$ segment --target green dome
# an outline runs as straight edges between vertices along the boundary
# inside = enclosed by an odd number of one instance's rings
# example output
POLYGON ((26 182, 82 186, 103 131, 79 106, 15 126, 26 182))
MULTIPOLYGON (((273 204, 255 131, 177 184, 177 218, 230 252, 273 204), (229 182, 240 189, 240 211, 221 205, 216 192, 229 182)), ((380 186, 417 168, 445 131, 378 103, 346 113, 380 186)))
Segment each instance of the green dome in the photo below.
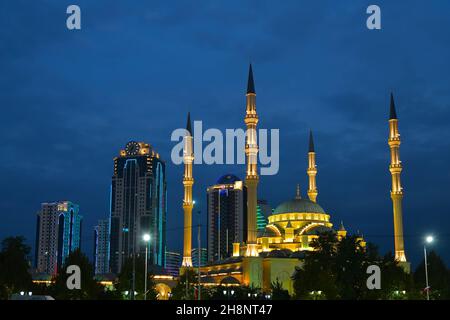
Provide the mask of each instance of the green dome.
POLYGON ((297 199, 290 200, 282 203, 275 209, 274 214, 291 213, 318 213, 325 214, 325 212, 321 206, 307 199, 301 199, 295 198, 297 199))

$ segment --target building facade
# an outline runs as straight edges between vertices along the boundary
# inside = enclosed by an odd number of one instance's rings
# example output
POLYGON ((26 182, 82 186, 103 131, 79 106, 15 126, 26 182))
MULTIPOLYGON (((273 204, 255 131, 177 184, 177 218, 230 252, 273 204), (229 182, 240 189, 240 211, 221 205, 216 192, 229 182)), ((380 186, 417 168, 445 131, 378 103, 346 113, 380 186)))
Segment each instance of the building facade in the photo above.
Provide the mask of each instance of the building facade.
POLYGON ((94 227, 94 271, 96 275, 100 275, 109 273, 109 219, 103 219, 98 221, 98 225, 94 227))
POLYGON ((264 231, 268 221, 268 216, 270 216, 273 212, 273 210, 266 200, 261 199, 257 199, 257 227, 258 233, 260 233, 264 231))
POLYGON ((37 214, 35 263, 38 272, 51 275, 55 275, 63 265, 69 253, 81 247, 81 227, 82 217, 79 213, 79 206, 69 201, 58 201, 60 202, 42 203, 40 211, 37 214))
POLYGON ((203 266, 207 264, 208 262, 208 252, 207 248, 200 248, 200 250, 197 249, 199 248, 193 248, 192 251, 192 255, 193 267, 198 267, 199 265, 199 260, 200 262, 200 266, 203 266), (200 253, 200 254, 198 253, 199 251, 200 253))
POLYGON ((247 237, 247 210, 245 205, 247 201, 246 192, 243 182, 237 176, 230 174, 220 177, 216 184, 207 189, 207 239, 208 261, 217 261, 231 256, 233 249, 233 243, 238 242, 244 242, 247 237))
MULTIPOLYGON (((242 239, 233 239, 232 248, 232 256, 224 259, 216 257, 206 265, 200 268, 203 285, 244 285, 258 287, 265 291, 270 291, 273 282, 278 281, 292 295, 294 291, 292 276, 302 264, 306 251, 315 250, 311 243, 324 231, 335 233, 338 239, 346 237, 347 233, 343 225, 337 230, 333 229, 331 217, 317 202, 318 190, 316 180, 317 170, 315 153, 312 132, 309 136, 309 147, 307 155, 308 163, 306 170, 309 180, 307 198, 303 198, 298 184, 294 198, 283 202, 277 206, 275 210, 268 215, 264 230, 258 228, 258 213, 257 190, 259 179, 257 164, 258 145, 255 132, 258 121, 258 116, 256 112, 256 96, 252 69, 250 65, 247 89, 245 122, 247 129, 247 138, 245 147, 246 159, 246 176, 245 180, 246 198, 243 202, 247 224, 243 229, 247 230, 247 235, 243 235, 242 239)), ((214 231, 221 228, 216 226, 223 220, 218 215, 216 207, 223 202, 216 200, 218 196, 210 198, 208 193, 208 241, 223 238, 223 233, 214 231)), ((212 195, 217 188, 219 195, 229 192, 225 186, 211 189, 212 195)), ((211 247, 214 256, 218 250, 208 242, 208 254, 211 259, 211 247)), ((260 202, 260 226, 263 226, 262 211, 262 202, 260 202)), ((360 246, 365 247, 364 239, 360 238, 360 246)))
POLYGON ((111 193, 110 238, 110 269, 112 273, 119 273, 126 259, 131 258, 135 255, 144 255, 146 245, 142 239, 143 235, 148 233, 152 237, 149 246, 148 264, 163 267, 165 262, 167 197, 166 174, 165 162, 160 159, 159 154, 154 151, 150 145, 142 142, 130 141, 114 160, 114 173, 112 178, 111 193))
POLYGON ((182 261, 182 257, 180 253, 176 252, 168 251, 166 251, 165 256, 165 268, 164 266, 166 273, 167 273, 172 276, 177 277, 179 276, 179 272, 181 265, 182 261))

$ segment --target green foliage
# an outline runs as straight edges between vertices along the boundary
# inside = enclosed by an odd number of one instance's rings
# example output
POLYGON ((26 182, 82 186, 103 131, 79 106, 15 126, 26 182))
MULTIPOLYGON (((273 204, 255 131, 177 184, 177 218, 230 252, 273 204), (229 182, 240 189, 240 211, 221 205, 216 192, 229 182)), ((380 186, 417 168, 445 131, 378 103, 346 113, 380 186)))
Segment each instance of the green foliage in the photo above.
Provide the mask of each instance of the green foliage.
POLYGON ((104 288, 102 285, 98 284, 94 278, 93 268, 88 258, 78 249, 69 254, 65 261, 64 265, 58 272, 57 276, 56 276, 54 285, 49 290, 52 295, 55 299, 72 300, 89 300, 96 299, 103 294, 104 288), (71 275, 66 273, 66 270, 69 265, 76 265, 80 267, 81 273, 81 289, 77 289, 69 290, 66 283, 68 278, 71 275))
POLYGON ((11 294, 20 292, 21 291, 30 291, 32 287, 32 279, 30 273, 28 272, 29 264, 27 257, 30 252, 30 247, 25 244, 25 238, 21 236, 9 237, 4 239, 1 244, 0 261, 0 299, 8 299, 11 294))
POLYGON ((290 298, 290 296, 288 290, 284 289, 282 283, 278 281, 278 278, 276 281, 271 284, 271 292, 272 300, 289 300, 290 298))
MULTIPOLYGON (((129 257, 125 262, 122 268, 122 270, 118 277, 118 281, 115 285, 116 294, 123 297, 125 299, 129 299, 132 291, 133 267, 133 259, 129 257), (124 292, 129 292, 128 297, 124 292)), ((135 258, 135 287, 137 294, 135 297, 136 300, 140 300, 144 299, 145 277, 145 258, 139 256, 135 258)), ((151 272, 147 272, 147 300, 155 300, 157 293, 154 289, 155 285, 151 272)))
POLYGON ((403 292, 410 292, 412 288, 412 279, 394 260, 393 256, 389 254, 381 258, 375 245, 368 243, 364 248, 358 236, 347 236, 339 241, 333 232, 322 233, 311 245, 315 250, 307 255, 301 268, 297 268, 294 277, 294 287, 296 299, 343 299, 347 300, 366 299, 397 299, 407 297, 403 292), (369 265, 379 265, 381 273, 381 290, 368 290, 366 283, 368 276, 366 270, 369 265))
MULTIPOLYGON (((429 284, 431 288, 430 293, 430 299, 440 300, 441 299, 450 299, 450 272, 447 268, 442 259, 434 251, 430 251, 427 256, 427 260, 428 274, 429 284)), ((426 285, 425 276, 425 269, 424 260, 423 260, 416 269, 414 273, 414 277, 416 288, 420 293, 419 298, 425 299, 426 293, 424 289, 426 285)))
MULTIPOLYGON (((182 275, 180 275, 179 280, 176 286, 172 290, 172 298, 170 299, 177 300, 193 300, 195 291, 194 286, 197 282, 197 275, 194 269, 186 269, 182 275)), ((202 288, 202 298, 204 297, 205 299, 213 295, 213 293, 206 290, 202 288)))

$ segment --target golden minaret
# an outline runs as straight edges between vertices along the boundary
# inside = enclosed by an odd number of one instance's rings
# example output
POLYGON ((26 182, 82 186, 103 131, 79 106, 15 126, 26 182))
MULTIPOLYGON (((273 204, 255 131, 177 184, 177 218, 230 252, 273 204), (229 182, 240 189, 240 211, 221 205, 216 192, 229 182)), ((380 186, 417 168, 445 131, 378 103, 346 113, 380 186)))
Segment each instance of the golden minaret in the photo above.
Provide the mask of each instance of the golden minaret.
POLYGON ((316 200, 318 193, 316 182, 317 169, 315 159, 315 152, 313 138, 312 131, 310 131, 309 142, 308 163, 307 173, 309 177, 309 188, 307 192, 309 198, 312 202, 316 202, 316 200))
POLYGON ((183 183, 184 187, 184 198, 183 202, 184 218, 184 245, 182 267, 187 268, 192 267, 191 247, 192 237, 192 213, 193 205, 192 188, 194 181, 192 173, 192 169, 194 157, 193 146, 193 140, 190 116, 190 112, 188 114, 186 130, 186 135, 184 138, 184 147, 183 151, 184 167, 183 183))
POLYGON ((257 133, 256 129, 258 121, 258 116, 256 110, 256 96, 252 69, 252 65, 250 64, 249 70, 247 91, 246 98, 246 115, 244 120, 247 127, 245 151, 247 164, 246 173, 245 184, 247 188, 247 243, 246 256, 258 256, 257 247, 257 229, 256 225, 257 209, 257 187, 259 179, 257 171, 257 158, 258 154, 257 133))
POLYGON ((392 178, 392 185, 391 196, 393 204, 394 226, 395 256, 396 261, 403 262, 407 262, 404 247, 403 231, 402 212, 402 207, 403 189, 401 185, 400 177, 402 169, 399 152, 400 142, 400 136, 398 128, 398 122, 393 95, 391 92, 390 101, 389 135, 388 143, 391 153, 391 160, 389 168, 392 178))

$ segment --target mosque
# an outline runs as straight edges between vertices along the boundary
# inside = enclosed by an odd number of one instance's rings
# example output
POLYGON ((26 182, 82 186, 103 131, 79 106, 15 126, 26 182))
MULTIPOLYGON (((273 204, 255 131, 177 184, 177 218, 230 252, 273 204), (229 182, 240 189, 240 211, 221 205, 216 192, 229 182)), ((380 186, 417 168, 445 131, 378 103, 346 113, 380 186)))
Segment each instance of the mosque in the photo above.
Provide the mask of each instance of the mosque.
MULTIPOLYGON (((257 163, 258 148, 256 134, 258 119, 256 108, 256 95, 252 68, 250 64, 246 98, 246 114, 244 119, 247 129, 245 150, 246 158, 246 172, 245 185, 247 189, 247 241, 240 243, 233 243, 233 257, 211 263, 200 268, 202 286, 235 286, 244 285, 257 287, 269 292, 272 282, 278 281, 293 295, 292 277, 296 267, 301 267, 305 251, 312 251, 311 243, 323 231, 334 231, 340 240, 348 234, 341 221, 339 228, 334 228, 329 215, 317 202, 318 190, 316 182, 317 171, 315 150, 312 131, 309 136, 308 165, 306 172, 309 178, 307 198, 302 198, 299 185, 297 188, 295 197, 278 205, 268 220, 265 230, 258 233, 256 223, 257 211, 257 189, 259 182, 257 163)), ((400 138, 393 96, 391 95, 388 143, 391 151, 391 163, 389 167, 392 177, 392 186, 391 197, 393 202, 395 245, 395 257, 398 262, 408 267, 404 250, 401 201, 403 196, 403 191, 400 181, 400 174, 402 169, 399 153, 400 138)), ((187 134, 184 140, 184 163, 185 167, 183 179, 184 191, 183 207, 184 213, 184 245, 182 266, 180 272, 193 267, 191 254, 192 228, 192 210, 193 206, 192 189, 194 182, 192 166, 194 158, 191 124, 188 115, 187 134)), ((365 245, 364 239, 360 237, 361 243, 365 245)))

